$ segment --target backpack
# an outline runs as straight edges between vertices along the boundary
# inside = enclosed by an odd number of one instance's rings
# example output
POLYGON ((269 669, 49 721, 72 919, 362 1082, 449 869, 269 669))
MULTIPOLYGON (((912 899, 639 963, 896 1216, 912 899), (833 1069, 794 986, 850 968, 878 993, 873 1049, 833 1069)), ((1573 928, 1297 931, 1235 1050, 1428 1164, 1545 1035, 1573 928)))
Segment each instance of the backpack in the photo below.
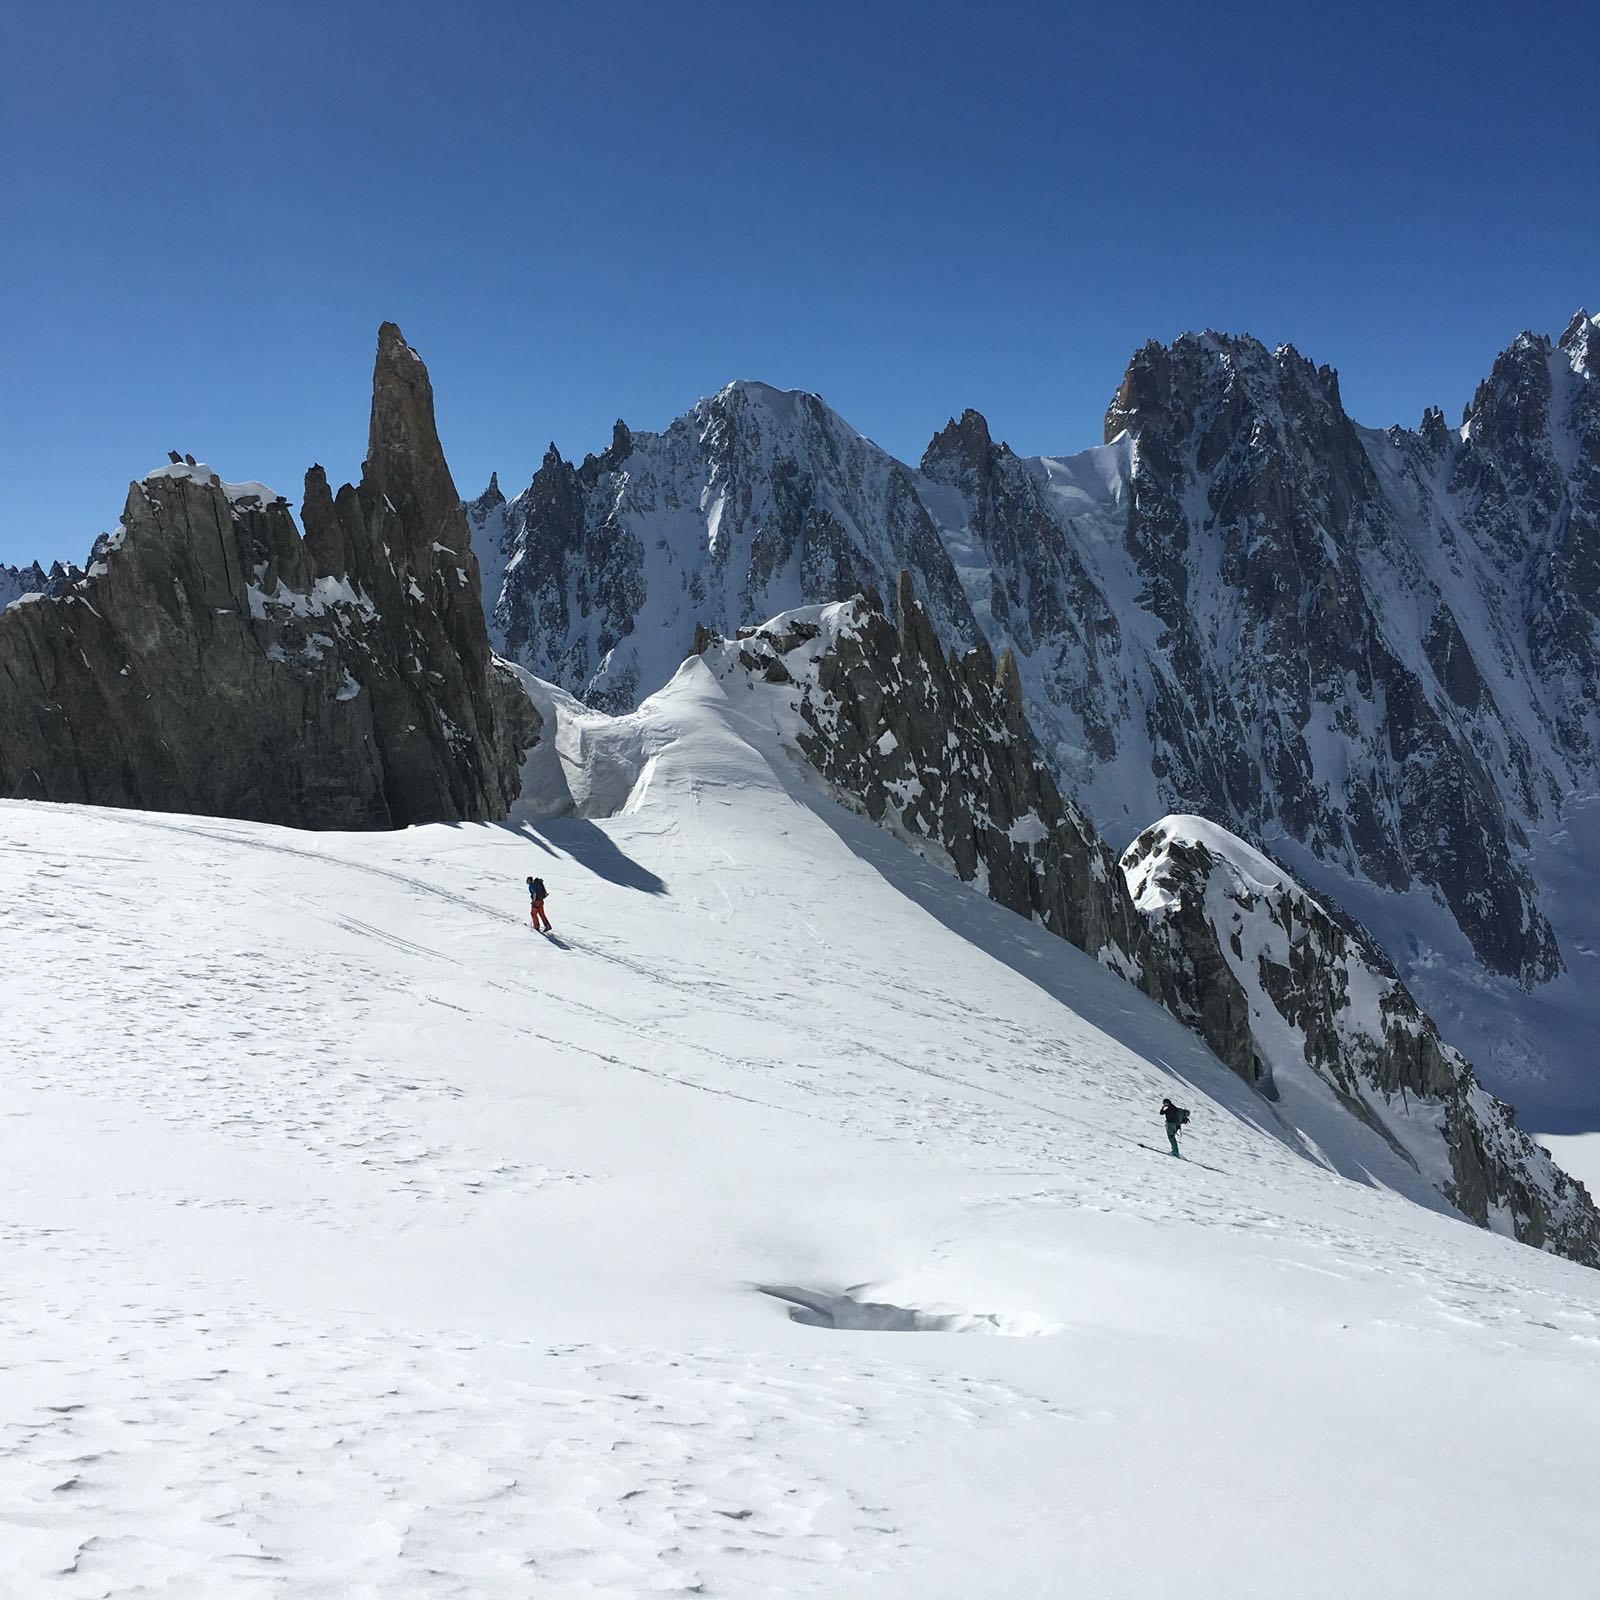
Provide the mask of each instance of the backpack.
POLYGON ((532 885, 532 897, 539 900, 544 900, 547 896, 547 892, 542 879, 534 879, 532 885))
POLYGON ((1174 1107, 1177 1123, 1180 1127, 1186 1125, 1190 1118, 1190 1112, 1186 1109, 1174 1107))

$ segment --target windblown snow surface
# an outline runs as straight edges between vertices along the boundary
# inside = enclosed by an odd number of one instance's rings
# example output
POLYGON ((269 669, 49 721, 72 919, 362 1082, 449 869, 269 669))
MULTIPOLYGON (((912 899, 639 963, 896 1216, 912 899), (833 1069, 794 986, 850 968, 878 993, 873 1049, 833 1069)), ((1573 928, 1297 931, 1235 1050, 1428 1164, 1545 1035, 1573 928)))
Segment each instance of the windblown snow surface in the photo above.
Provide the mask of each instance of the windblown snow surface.
POLYGON ((529 814, 511 823, 346 836, 76 807, 0 804, 0 1157, 7 1175, 0 1302, 0 1592, 7 1596, 841 1596, 1325 1597, 1591 1593, 1590 1524, 1600 1418, 1600 1277, 1317 1165, 1179 1025, 1096 964, 952 880, 818 790, 698 659, 635 714, 611 723, 538 686, 561 729, 529 758, 529 814), (1169 1093, 1194 1110, 1184 1163, 1166 1156, 1155 1106, 1169 1093), (555 937, 530 932, 522 879, 547 880, 555 937))

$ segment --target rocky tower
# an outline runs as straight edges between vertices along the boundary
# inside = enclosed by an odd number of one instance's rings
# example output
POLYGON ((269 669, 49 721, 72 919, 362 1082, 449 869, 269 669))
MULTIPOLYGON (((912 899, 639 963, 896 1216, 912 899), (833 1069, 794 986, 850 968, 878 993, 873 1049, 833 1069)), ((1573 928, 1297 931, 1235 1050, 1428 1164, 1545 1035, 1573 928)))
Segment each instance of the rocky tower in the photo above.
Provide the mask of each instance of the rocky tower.
POLYGON ((307 473, 303 540, 284 501, 258 484, 231 485, 185 458, 131 485, 121 525, 97 544, 86 574, 52 595, 23 601, 0 613, 0 794, 249 818, 307 827, 365 828, 504 816, 517 790, 521 754, 538 732, 524 694, 491 656, 467 524, 437 437, 427 369, 391 323, 379 333, 367 456, 360 485, 331 493, 320 466, 307 473))

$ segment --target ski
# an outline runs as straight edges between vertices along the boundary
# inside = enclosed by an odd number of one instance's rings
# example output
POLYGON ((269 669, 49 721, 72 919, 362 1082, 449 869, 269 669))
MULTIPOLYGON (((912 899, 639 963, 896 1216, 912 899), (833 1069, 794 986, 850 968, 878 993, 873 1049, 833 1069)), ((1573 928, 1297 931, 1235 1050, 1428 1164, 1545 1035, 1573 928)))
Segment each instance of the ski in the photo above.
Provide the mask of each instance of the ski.
MULTIPOLYGON (((1180 1155, 1177 1159, 1190 1165, 1222 1175, 1226 1175, 1223 1170, 1202 1162, 1180 1155)), ((1174 1159, 1169 1151, 1162 1151, 1157 1147, 1151 1146, 1140 1141, 1135 1141, 1138 1147, 1159 1155, 1165 1156, 1169 1159, 1174 1159)))

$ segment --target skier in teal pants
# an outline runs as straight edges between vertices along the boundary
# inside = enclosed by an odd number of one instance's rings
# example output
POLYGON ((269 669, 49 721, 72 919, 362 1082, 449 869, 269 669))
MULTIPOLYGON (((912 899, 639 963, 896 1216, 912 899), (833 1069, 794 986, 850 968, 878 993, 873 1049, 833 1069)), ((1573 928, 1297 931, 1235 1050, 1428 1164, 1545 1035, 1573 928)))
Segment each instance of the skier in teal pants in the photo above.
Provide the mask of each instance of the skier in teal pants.
POLYGON ((1185 1109, 1174 1105, 1170 1099, 1164 1099, 1160 1109, 1164 1119, 1171 1155, 1181 1159, 1177 1136, 1178 1132, 1188 1120, 1190 1113, 1185 1109))

